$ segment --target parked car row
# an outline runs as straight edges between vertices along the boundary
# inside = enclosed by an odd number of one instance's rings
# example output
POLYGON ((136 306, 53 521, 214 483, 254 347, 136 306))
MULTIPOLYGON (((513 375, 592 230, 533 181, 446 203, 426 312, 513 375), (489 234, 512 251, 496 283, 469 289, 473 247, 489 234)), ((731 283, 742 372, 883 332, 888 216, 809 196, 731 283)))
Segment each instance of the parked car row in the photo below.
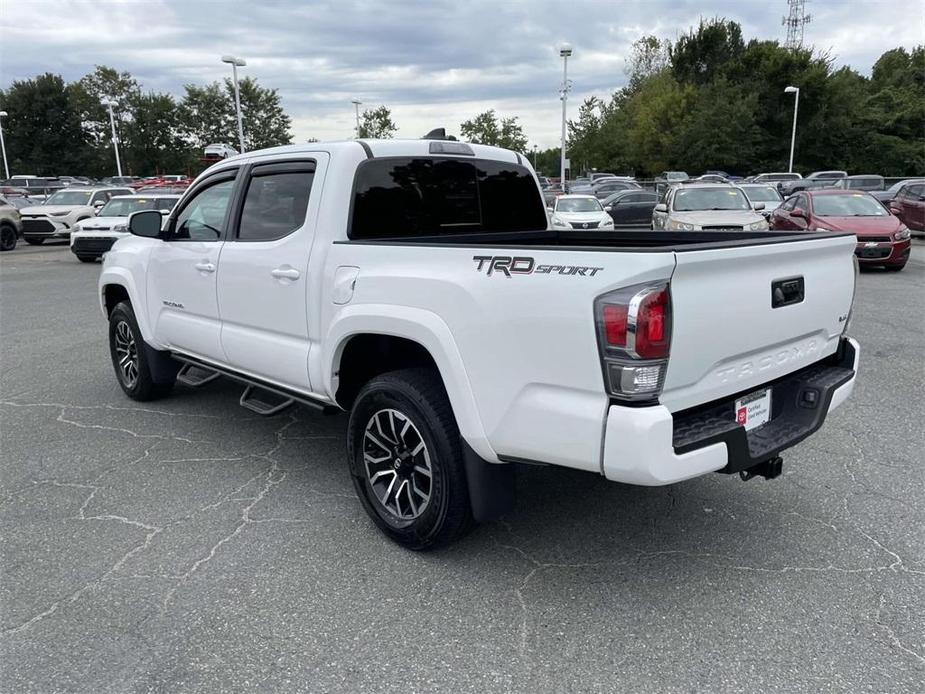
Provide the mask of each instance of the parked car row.
POLYGON ((56 192, 39 204, 27 198, 0 197, 0 251, 14 250, 20 237, 31 245, 40 245, 49 240, 69 240, 72 252, 81 260, 95 260, 108 250, 120 235, 127 233, 126 219, 132 212, 151 209, 159 210, 166 216, 181 196, 172 189, 149 194, 138 193, 129 187, 112 187, 71 186, 56 192), (20 200, 25 200, 27 204, 19 206, 20 200))

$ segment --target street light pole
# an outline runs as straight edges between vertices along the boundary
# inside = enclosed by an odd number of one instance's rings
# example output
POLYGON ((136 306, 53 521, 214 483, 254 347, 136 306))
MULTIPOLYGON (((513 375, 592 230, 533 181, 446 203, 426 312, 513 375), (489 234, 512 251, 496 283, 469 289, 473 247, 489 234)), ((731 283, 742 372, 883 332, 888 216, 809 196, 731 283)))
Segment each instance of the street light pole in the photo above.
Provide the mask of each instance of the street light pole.
POLYGON ((784 89, 785 93, 793 93, 795 96, 793 121, 791 142, 789 164, 788 172, 792 173, 793 169, 794 154, 795 148, 795 138, 797 123, 797 118, 799 98, 800 91, 799 87, 789 86, 784 89))
POLYGON ((108 108, 111 124, 112 139, 115 155, 117 167, 117 175, 122 178, 122 173, 120 157, 118 147, 118 137, 116 132, 112 101, 107 99, 101 102, 101 103, 108 108))
POLYGON ((10 177, 9 167, 8 166, 2 127, 2 118, 8 115, 6 111, 0 111, 0 149, 2 152, 3 163, 5 172, 5 178, 9 179, 10 177))
POLYGON ((356 139, 360 139, 360 126, 359 107, 362 103, 359 99, 355 97, 350 101, 355 105, 356 125, 356 139))
POLYGON ((536 169, 537 161, 537 153, 538 147, 535 143, 533 146, 533 164, 534 170, 536 169))
POLYGON ((244 139, 242 114, 240 104, 240 98, 237 71, 237 67, 242 67, 247 65, 245 59, 229 55, 225 55, 221 57, 222 62, 231 64, 233 72, 233 83, 235 99, 235 105, 240 152, 244 154, 245 148, 244 139))
POLYGON ((572 54, 572 49, 571 45, 566 43, 561 45, 559 53, 563 60, 563 78, 561 94, 562 106, 561 131, 560 168, 560 179, 562 190, 565 193, 566 179, 566 118, 567 98, 570 88, 567 77, 567 60, 572 54))

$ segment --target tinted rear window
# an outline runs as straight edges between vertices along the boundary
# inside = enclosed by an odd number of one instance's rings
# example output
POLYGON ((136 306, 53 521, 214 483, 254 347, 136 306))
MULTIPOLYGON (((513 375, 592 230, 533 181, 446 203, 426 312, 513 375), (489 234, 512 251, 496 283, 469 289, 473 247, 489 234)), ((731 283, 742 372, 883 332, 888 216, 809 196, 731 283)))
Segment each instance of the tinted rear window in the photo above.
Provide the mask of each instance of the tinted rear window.
POLYGON ((533 177, 527 169, 512 163, 484 160, 441 158, 390 158, 369 160, 360 165, 356 177, 352 220, 349 237, 353 239, 391 238, 483 232, 533 231, 547 228, 545 206, 533 177))

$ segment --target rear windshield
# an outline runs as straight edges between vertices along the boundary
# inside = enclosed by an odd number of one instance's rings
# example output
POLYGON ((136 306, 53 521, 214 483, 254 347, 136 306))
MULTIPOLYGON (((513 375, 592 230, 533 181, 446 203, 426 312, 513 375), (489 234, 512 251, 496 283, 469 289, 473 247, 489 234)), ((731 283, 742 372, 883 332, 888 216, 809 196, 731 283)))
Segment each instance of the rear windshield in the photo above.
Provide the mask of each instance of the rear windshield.
POLYGON ((484 231, 499 232, 543 230, 547 227, 544 204, 534 178, 525 167, 499 161, 443 158, 389 158, 366 160, 357 170, 351 226, 348 235, 353 239, 392 238, 470 233, 484 231))
POLYGON ((813 197, 813 207, 816 215, 828 217, 871 216, 885 216, 889 214, 882 204, 874 198, 866 194, 847 194, 843 195, 821 195, 813 197))
POLYGON ((601 203, 598 200, 591 198, 559 198, 556 208, 556 212, 569 213, 596 212, 602 211, 601 203))

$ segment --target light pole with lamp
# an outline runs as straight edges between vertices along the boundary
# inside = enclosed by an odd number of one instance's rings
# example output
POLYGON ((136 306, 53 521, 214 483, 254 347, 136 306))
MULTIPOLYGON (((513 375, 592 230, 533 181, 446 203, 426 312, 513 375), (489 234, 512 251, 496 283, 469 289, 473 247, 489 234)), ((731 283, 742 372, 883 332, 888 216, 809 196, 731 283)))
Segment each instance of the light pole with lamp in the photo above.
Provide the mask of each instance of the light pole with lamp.
POLYGON ((786 93, 793 93, 795 96, 793 121, 791 143, 788 173, 792 173, 793 167, 795 144, 795 139, 800 89, 794 86, 787 86, 784 91, 786 93))
POLYGON ((537 161, 537 153, 538 147, 535 143, 532 148, 533 150, 533 164, 534 170, 536 169, 537 161))
POLYGON ((2 154, 3 162, 5 173, 5 178, 9 179, 10 177, 9 167, 8 166, 2 127, 2 118, 8 115, 6 111, 0 111, 0 150, 2 150, 2 154))
POLYGON ((117 175, 122 178, 122 173, 121 164, 118 146, 118 137, 116 131, 113 109, 114 102, 108 98, 101 101, 102 105, 108 108, 111 124, 112 139, 115 155, 117 167, 117 175))
POLYGON ((565 43, 560 46, 559 54, 563 59, 563 78, 561 94, 562 105, 560 165, 561 187, 564 193, 566 189, 566 114, 567 98, 570 88, 567 77, 567 60, 572 54, 572 45, 565 43))
POLYGON ((240 153, 244 153, 245 149, 243 129, 243 123, 240 102, 240 98, 237 72, 237 68, 248 65, 245 59, 229 55, 222 55, 221 61, 232 65, 233 75, 233 82, 235 98, 235 104, 237 123, 240 153))
POLYGON ((356 139, 360 139, 360 126, 359 107, 363 102, 359 99, 355 97, 350 102, 355 105, 356 128, 356 139))

